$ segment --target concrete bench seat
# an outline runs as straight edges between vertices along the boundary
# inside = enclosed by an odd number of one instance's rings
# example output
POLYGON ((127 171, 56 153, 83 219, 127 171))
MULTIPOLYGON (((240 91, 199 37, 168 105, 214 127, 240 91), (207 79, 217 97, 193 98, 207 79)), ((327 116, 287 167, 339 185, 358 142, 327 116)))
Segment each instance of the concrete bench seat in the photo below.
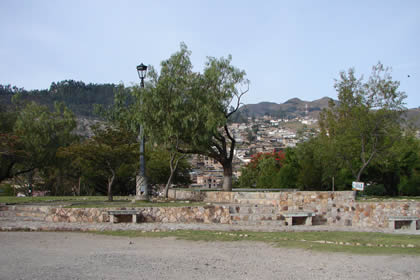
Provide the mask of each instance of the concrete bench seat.
POLYGON ((110 210, 112 211, 108 211, 108 213, 110 217, 110 222, 113 223, 115 222, 115 216, 119 216, 132 215, 132 223, 137 223, 137 215, 141 213, 140 212, 139 210, 110 210))
POLYGON ((288 226, 299 225, 312 225, 312 217, 316 215, 315 214, 311 212, 285 212, 287 213, 283 213, 283 215, 286 219, 286 222, 288 226))
POLYGON ((388 218, 390 227, 390 229, 395 230, 401 228, 402 225, 409 225, 409 229, 412 231, 416 231, 417 229, 417 221, 420 220, 420 218, 419 218, 415 216, 393 216, 388 218))

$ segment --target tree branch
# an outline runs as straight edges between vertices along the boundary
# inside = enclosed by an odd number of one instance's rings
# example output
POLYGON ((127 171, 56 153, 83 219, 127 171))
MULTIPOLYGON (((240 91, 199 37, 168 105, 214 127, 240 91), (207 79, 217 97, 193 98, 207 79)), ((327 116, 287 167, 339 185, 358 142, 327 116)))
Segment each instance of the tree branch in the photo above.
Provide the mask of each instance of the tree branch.
MULTIPOLYGON (((237 103, 235 109, 230 112, 226 115, 226 119, 227 119, 239 109, 239 107, 241 104, 240 99, 241 101, 242 96, 248 92, 249 90, 249 83, 247 83, 247 89, 239 94, 234 94, 237 98, 237 103)), ((231 102, 229 104, 233 101, 234 97, 232 97, 231 102)))

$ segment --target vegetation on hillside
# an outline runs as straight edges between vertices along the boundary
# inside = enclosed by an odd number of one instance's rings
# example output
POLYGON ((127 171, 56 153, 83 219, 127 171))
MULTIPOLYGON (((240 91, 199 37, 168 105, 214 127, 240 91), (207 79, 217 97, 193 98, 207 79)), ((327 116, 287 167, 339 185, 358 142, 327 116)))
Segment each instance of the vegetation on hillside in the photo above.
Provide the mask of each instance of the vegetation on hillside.
POLYGON ((100 104, 107 106, 113 104, 114 98, 114 91, 118 86, 114 84, 86 84, 81 81, 66 80, 58 82, 53 82, 49 89, 37 90, 27 90, 10 85, 0 85, 0 103, 9 108, 13 106, 13 99, 17 98, 24 102, 30 102, 32 101, 47 106, 50 110, 54 108, 54 103, 63 103, 77 116, 91 117, 95 116, 93 108, 93 104, 100 104))

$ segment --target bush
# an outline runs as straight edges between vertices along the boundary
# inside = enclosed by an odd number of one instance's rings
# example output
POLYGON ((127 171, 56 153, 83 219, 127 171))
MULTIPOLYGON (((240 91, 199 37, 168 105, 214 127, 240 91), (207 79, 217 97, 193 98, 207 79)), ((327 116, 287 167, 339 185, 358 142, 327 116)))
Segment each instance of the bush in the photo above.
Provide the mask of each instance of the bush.
POLYGON ((366 186, 364 191, 363 192, 364 195, 373 196, 384 196, 386 195, 386 191, 385 187, 381 184, 374 184, 372 185, 366 186))
POLYGON ((240 187, 247 188, 253 187, 260 188, 277 188, 281 187, 282 183, 279 173, 284 163, 285 155, 283 151, 278 152, 264 153, 259 153, 253 156, 252 161, 242 168, 242 174, 239 179, 239 183, 240 187))
POLYGON ((5 185, 0 185, 0 196, 14 196, 14 191, 10 184, 3 184, 5 185))
POLYGON ((414 176, 408 179, 406 178, 405 177, 402 181, 399 186, 399 193, 400 195, 409 196, 420 196, 420 176, 414 176))

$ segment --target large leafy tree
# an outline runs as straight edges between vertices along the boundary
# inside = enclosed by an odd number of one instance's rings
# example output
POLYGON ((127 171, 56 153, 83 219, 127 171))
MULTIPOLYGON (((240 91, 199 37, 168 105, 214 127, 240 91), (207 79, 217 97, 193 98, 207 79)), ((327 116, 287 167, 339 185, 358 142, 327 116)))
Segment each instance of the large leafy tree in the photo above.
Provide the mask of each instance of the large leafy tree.
POLYGON ((245 72, 238 69, 231 65, 231 57, 218 59, 210 57, 205 65, 203 73, 193 71, 190 57, 191 53, 187 48, 185 44, 181 44, 181 49, 169 58, 161 63, 161 70, 159 74, 153 70, 149 73, 150 80, 145 89, 136 88, 135 92, 141 101, 139 120, 144 126, 146 132, 153 141, 165 146, 171 153, 171 170, 175 170, 180 158, 185 154, 200 154, 208 156, 220 162, 224 170, 224 178, 223 189, 230 191, 232 187, 232 174, 233 170, 232 163, 236 142, 228 127, 228 122, 232 115, 239 109, 241 97, 247 92, 249 82, 245 77, 245 72))
POLYGON ((76 122, 72 113, 63 104, 55 104, 55 110, 51 112, 47 107, 31 102, 23 107, 15 116, 6 115, 10 121, 2 124, 3 130, 1 137, 1 146, 2 152, 1 156, 2 166, 2 172, 0 180, 11 178, 17 175, 38 170, 45 169, 58 164, 56 153, 59 147, 66 146, 75 140, 76 136, 72 133, 76 126, 76 122), (13 129, 9 129, 12 124, 13 129))
MULTIPOLYGON (((378 185, 382 187, 385 193, 392 196, 400 194, 407 194, 407 187, 415 192, 415 188, 411 187, 412 183, 418 181, 417 171, 420 163, 419 150, 419 140, 414 137, 414 134, 409 131, 405 131, 403 136, 389 149, 387 153, 382 155, 376 159, 367 167, 365 176, 366 180, 370 182, 372 186, 378 185)), ((420 186, 416 188, 420 191, 420 186)))
POLYGON ((24 152, 20 137, 14 133, 13 128, 16 121, 17 116, 17 112, 6 111, 6 107, 0 106, 0 181, 5 179, 12 178, 17 172, 14 167, 17 164, 24 161, 26 153, 24 152))
POLYGON ((132 132, 120 127, 110 127, 112 126, 101 127, 97 126, 94 130, 94 136, 80 143, 76 143, 60 151, 60 156, 72 160, 72 166, 79 167, 88 166, 95 169, 97 174, 106 179, 107 184, 106 189, 109 201, 113 201, 113 186, 116 179, 123 174, 134 178, 137 162, 137 149, 138 145, 136 140, 136 136, 132 132))
POLYGON ((379 63, 372 68, 372 74, 365 83, 362 78, 357 78, 353 69, 340 73, 340 79, 336 80, 335 87, 338 93, 338 105, 330 102, 329 108, 323 111, 320 117, 321 136, 325 137, 327 146, 333 149, 338 161, 342 162, 344 167, 351 171, 356 181, 360 181, 362 175, 371 162, 385 154, 401 136, 401 115, 405 109, 404 104, 405 94, 398 90, 399 82, 392 79, 389 69, 379 63))

